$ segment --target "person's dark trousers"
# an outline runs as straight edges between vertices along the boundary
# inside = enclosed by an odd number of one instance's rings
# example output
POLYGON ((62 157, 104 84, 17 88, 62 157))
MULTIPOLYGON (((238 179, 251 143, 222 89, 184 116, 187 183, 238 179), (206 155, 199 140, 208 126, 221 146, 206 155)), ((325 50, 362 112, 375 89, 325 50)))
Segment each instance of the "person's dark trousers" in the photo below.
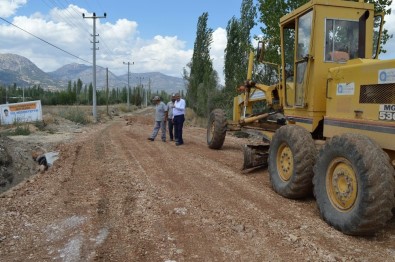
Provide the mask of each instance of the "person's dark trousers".
POLYGON ((183 144, 183 138, 182 134, 183 130, 183 124, 185 120, 184 115, 178 115, 174 117, 175 138, 176 144, 183 144))
POLYGON ((172 119, 168 119, 168 127, 170 140, 172 141, 174 137, 173 134, 174 125, 172 119))

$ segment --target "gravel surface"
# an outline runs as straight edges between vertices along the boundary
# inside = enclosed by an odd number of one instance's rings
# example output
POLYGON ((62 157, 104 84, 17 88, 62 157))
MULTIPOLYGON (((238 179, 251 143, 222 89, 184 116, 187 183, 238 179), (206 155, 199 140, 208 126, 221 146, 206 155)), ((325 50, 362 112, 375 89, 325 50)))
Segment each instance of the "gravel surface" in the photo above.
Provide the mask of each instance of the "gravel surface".
POLYGON ((328 226, 320 217, 313 197, 298 201, 283 198, 272 191, 266 168, 243 174, 240 170, 243 161, 242 146, 248 140, 228 135, 222 150, 209 150, 206 144, 206 129, 189 126, 185 126, 185 144, 177 147, 169 141, 164 143, 159 138, 153 142, 146 140, 153 129, 152 109, 137 112, 127 118, 118 117, 109 122, 95 125, 83 131, 73 134, 73 138, 57 145, 60 157, 48 171, 34 175, 26 181, 0 195, 0 261, 250 261, 395 261, 395 218, 373 237, 354 237, 345 235, 328 226))

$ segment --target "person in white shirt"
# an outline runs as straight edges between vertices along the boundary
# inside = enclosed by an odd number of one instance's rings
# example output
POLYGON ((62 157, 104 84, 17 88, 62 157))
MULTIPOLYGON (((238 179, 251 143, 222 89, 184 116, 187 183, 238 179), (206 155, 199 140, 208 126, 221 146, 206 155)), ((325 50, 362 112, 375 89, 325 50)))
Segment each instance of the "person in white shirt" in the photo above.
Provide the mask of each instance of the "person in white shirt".
POLYGON ((167 110, 168 116, 167 114, 168 124, 168 128, 170 141, 173 141, 174 139, 174 135, 173 129, 174 131, 173 116, 173 111, 175 100, 176 102, 175 94, 172 94, 171 99, 172 100, 167 103, 168 112, 167 110))
POLYGON ((185 110, 186 104, 184 99, 180 98, 180 94, 176 92, 175 97, 176 101, 174 102, 173 115, 173 121, 175 129, 175 140, 176 146, 182 145, 184 144, 183 137, 183 124, 185 120, 185 110))

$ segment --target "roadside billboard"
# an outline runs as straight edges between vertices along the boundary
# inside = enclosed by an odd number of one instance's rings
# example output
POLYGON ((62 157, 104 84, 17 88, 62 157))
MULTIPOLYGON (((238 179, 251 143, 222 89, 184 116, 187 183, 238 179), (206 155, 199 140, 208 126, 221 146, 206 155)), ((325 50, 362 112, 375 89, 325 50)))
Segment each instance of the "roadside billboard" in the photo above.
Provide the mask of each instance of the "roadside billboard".
POLYGON ((40 121, 42 120, 42 112, 41 101, 40 100, 36 101, 33 101, 17 103, 4 104, 0 105, 0 125, 7 125, 17 123, 29 122, 40 121))

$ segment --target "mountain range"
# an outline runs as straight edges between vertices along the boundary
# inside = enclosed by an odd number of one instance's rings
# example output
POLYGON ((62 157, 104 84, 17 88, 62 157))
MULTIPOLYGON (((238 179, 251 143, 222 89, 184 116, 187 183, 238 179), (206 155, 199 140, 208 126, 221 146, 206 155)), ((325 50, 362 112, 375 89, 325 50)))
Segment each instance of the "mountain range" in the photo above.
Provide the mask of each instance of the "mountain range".
MULTIPOLYGON (((26 86, 39 85, 44 89, 57 90, 61 90, 67 88, 69 80, 73 82, 79 79, 85 84, 89 84, 92 82, 93 68, 94 67, 76 63, 65 65, 58 69, 52 72, 44 72, 28 59, 22 56, 14 54, 0 54, 0 84, 5 86, 14 85, 26 87, 26 86)), ((161 91, 165 91, 170 94, 178 91, 185 90, 185 84, 183 79, 166 75, 159 72, 150 72, 148 73, 129 73, 129 86, 132 88, 141 84, 145 87, 149 86, 152 92, 161 91)), ((108 84, 110 89, 117 88, 122 88, 128 86, 128 73, 118 76, 114 74, 109 70, 108 73, 108 84)), ((99 90, 106 88, 106 68, 96 66, 96 88, 99 90)))

